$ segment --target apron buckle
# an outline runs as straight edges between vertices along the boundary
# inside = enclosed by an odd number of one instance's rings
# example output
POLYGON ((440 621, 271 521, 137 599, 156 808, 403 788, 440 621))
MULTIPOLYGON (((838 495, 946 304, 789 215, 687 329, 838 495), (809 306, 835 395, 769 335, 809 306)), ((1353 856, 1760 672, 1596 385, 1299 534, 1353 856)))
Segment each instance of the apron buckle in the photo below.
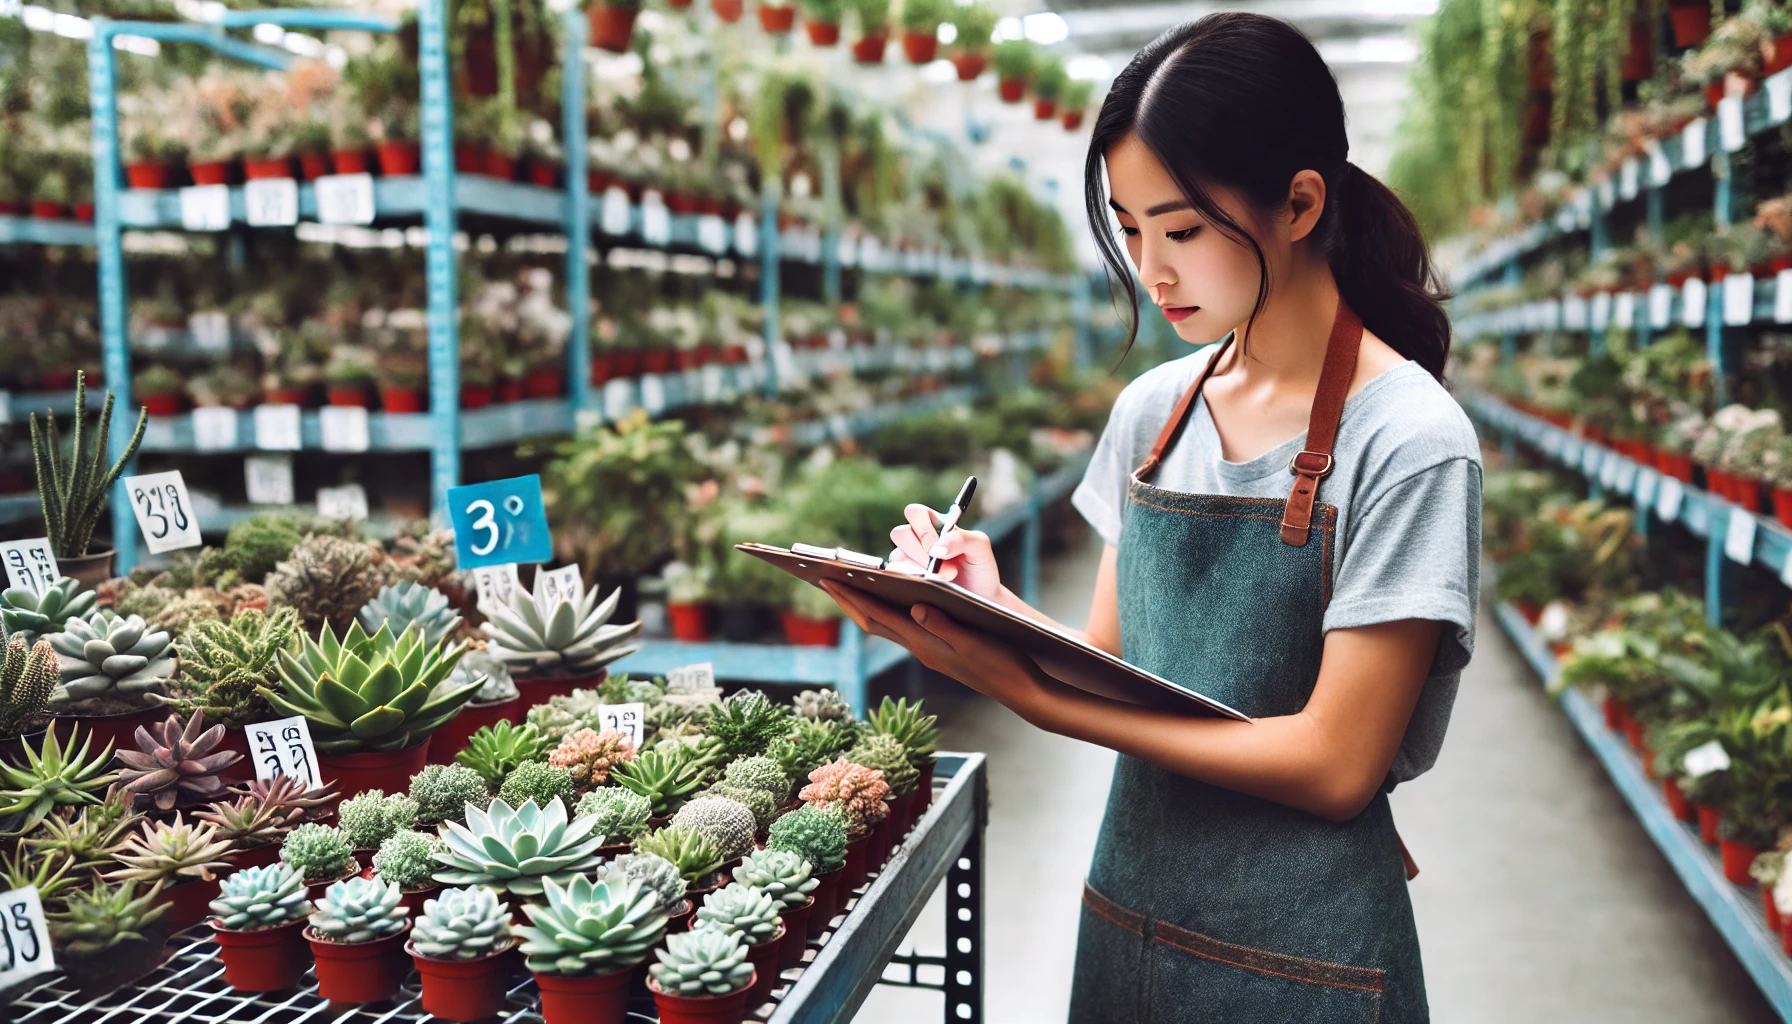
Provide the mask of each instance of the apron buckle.
POLYGON ((1329 453, 1316 452, 1307 450, 1303 450, 1292 457, 1289 464, 1289 470, 1291 474, 1311 476, 1317 479, 1322 479, 1331 473, 1334 463, 1333 456, 1329 453), (1302 461, 1309 456, 1324 461, 1319 468, 1312 468, 1311 463, 1302 461))

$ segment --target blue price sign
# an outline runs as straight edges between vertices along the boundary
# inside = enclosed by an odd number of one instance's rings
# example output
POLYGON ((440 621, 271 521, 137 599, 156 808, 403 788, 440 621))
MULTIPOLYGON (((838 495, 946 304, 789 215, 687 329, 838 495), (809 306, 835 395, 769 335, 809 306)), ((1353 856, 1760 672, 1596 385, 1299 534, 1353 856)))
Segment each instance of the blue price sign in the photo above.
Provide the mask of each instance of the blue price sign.
POLYGON ((539 476, 533 474, 453 488, 448 491, 448 503, 460 568, 464 570, 513 563, 541 563, 552 559, 552 542, 544 507, 539 476))

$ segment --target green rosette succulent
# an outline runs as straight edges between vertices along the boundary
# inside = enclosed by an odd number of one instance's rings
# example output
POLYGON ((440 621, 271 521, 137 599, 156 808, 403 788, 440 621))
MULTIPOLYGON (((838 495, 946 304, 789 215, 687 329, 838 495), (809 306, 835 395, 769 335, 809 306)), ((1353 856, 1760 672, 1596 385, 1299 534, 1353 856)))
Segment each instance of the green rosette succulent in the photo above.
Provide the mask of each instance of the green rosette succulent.
POLYGON ((139 615, 118 616, 109 609, 98 609, 90 619, 68 618, 62 630, 45 636, 58 656, 61 680, 51 699, 58 702, 73 702, 106 696, 143 702, 149 694, 161 694, 176 668, 171 634, 165 630, 151 628, 139 615))
POLYGON ((440 645, 461 626, 462 618, 452 607, 446 594, 410 579, 395 584, 382 587, 376 597, 361 607, 357 619, 366 631, 376 632, 384 625, 395 635, 401 634, 414 625, 423 632, 427 644, 440 645))
POLYGON ((541 734, 533 724, 516 725, 506 719, 476 730, 468 739, 466 747, 455 755, 455 762, 479 772, 490 787, 498 787, 511 772, 524 763, 546 761, 548 753, 555 748, 555 742, 541 734))
POLYGON ((717 871, 728 858, 722 856, 721 850, 709 836, 693 829, 669 826, 639 837, 634 844, 635 853, 656 855, 675 865, 687 883, 696 883, 717 871))
POLYGON ((601 601, 595 586, 577 602, 562 598, 547 602, 536 598, 529 590, 517 585, 506 604, 492 609, 481 628, 491 640, 486 650, 510 666, 512 674, 523 677, 573 674, 587 675, 634 652, 639 646, 628 642, 640 632, 641 622, 610 626, 609 621, 620 601, 620 588, 601 601))
POLYGON ((410 910, 401 904, 402 892, 396 883, 356 876, 335 883, 328 887, 310 917, 311 928, 328 941, 343 943, 368 942, 403 932, 410 910))
POLYGON ((844 819, 838 812, 810 806, 805 806, 783 816, 772 824, 766 848, 785 850, 798 854, 811 864, 816 872, 825 874, 841 867, 844 863, 848 837, 844 819))
POLYGON ((749 853, 733 871, 733 877, 737 882, 765 892, 786 908, 800 908, 819 885, 819 880, 812 877, 812 866, 799 854, 790 850, 769 848, 749 853))
POLYGON ((145 930, 168 913, 173 904, 162 900, 163 884, 158 881, 139 894, 134 881, 111 886, 100 884, 88 889, 77 889, 64 898, 62 911, 45 914, 53 941, 68 956, 87 957, 98 955, 123 942, 147 940, 145 930))
POLYGON ((99 804, 108 786, 117 778, 116 774, 103 772, 111 760, 112 744, 90 756, 91 733, 82 738, 78 724, 72 729, 66 748, 59 740, 55 729, 46 730, 40 749, 24 743, 25 764, 16 766, 0 760, 0 832, 22 834, 32 832, 45 817, 58 808, 99 804))
POLYGON ((593 834, 594 818, 568 819, 565 805, 557 799, 544 808, 530 801, 514 808, 500 797, 485 810, 470 806, 466 812, 467 823, 447 822, 439 831, 448 846, 434 855, 440 866, 433 877, 445 885, 486 885, 498 890, 526 896, 541 895, 546 880, 564 880, 593 869, 599 862, 596 852, 605 837, 593 834))
POLYGON ((0 593, 0 625, 8 636, 18 636, 29 642, 40 636, 63 631, 70 619, 83 619, 94 610, 98 595, 92 590, 83 592, 81 583, 72 577, 63 576, 45 590, 42 597, 23 587, 9 588, 0 593))
POLYGON ((471 960, 509 948, 513 939, 510 910, 498 898, 494 890, 481 886, 445 889, 437 896, 425 901, 422 912, 414 919, 411 946, 422 956, 441 960, 471 960))
POLYGON ((550 879, 543 884, 544 904, 529 903, 523 907, 533 924, 516 929, 525 940, 521 948, 530 971, 571 976, 605 974, 637 965, 666 933, 667 917, 655 892, 639 881, 618 876, 595 882, 585 876, 575 876, 563 887, 550 879))
POLYGON ((220 895, 210 903, 209 908, 221 927, 232 930, 243 931, 274 927, 305 918, 311 912, 311 903, 306 897, 305 879, 298 869, 286 862, 243 869, 226 876, 221 883, 220 895))
POLYGON ((659 962, 650 966, 651 977, 662 992, 688 997, 728 995, 747 987, 753 978, 754 968, 748 960, 748 948, 735 934, 721 929, 706 927, 667 936, 666 948, 654 951, 659 962))
POLYGON ((699 926, 715 927, 737 934, 746 945, 759 945, 771 940, 777 931, 782 903, 765 892, 738 882, 733 882, 706 897, 696 916, 699 926))
POLYGON ((662 745, 648 749, 633 760, 621 763, 612 769, 610 781, 649 799, 654 815, 667 815, 676 811, 689 795, 697 791, 703 784, 708 768, 704 760, 688 748, 662 745))

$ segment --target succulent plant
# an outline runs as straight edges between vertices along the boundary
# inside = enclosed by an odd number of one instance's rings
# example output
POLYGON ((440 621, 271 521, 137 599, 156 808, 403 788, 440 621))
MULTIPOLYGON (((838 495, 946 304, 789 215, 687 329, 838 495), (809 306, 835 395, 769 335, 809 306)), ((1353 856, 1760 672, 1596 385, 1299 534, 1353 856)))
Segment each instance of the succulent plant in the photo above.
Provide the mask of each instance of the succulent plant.
POLYGON ((511 913, 492 890, 480 885, 461 888, 448 888, 424 902, 422 912, 414 917, 411 944, 423 956, 441 960, 475 959, 509 947, 512 939, 511 913))
POLYGON ((767 849, 786 850, 802 857, 811 864, 815 872, 824 874, 843 866, 848 839, 845 821, 838 812, 810 806, 805 806, 781 817, 772 824, 767 843, 767 849))
POLYGON ((903 745, 914 765, 919 768, 932 759, 938 743, 937 716, 923 714, 923 701, 917 701, 911 705, 905 699, 893 701, 886 695, 877 710, 868 714, 865 726, 869 731, 894 738, 903 745))
POLYGON ((95 756, 90 756, 91 735, 82 738, 78 724, 72 727, 67 747, 59 741, 56 729, 46 730, 40 750, 24 744, 25 764, 16 766, 0 761, 0 830, 17 834, 31 832, 53 809, 99 803, 101 794, 116 778, 115 774, 102 771, 112 758, 110 743, 95 756))
POLYGON ((334 797, 334 791, 326 787, 308 789, 294 777, 282 775, 266 782, 255 781, 231 790, 232 801, 216 802, 194 815, 198 819, 216 826, 220 837, 230 840, 237 848, 249 848, 281 841, 286 834, 303 823, 308 815, 329 803, 334 797))
POLYGON ((774 759, 764 756, 749 756, 736 759, 726 766, 723 773, 724 781, 733 786, 760 789, 769 794, 775 804, 781 804, 788 798, 790 790, 790 777, 774 759))
POLYGON ((110 880, 178 883, 189 880, 211 881, 215 871, 230 869, 230 864, 220 859, 230 852, 230 841, 218 837, 214 827, 205 823, 187 823, 177 811, 173 822, 148 821, 112 854, 123 867, 104 875, 110 880))
POLYGON ((9 856, 0 860, 0 891, 14 891, 26 888, 36 888, 41 901, 48 904, 60 898, 63 893, 87 879, 71 875, 76 863, 70 857, 39 852, 23 845, 14 848, 9 856))
POLYGON ((672 863, 688 883, 694 884, 719 870, 728 858, 723 856, 720 847, 706 834, 687 827, 668 826, 645 834, 634 841, 633 847, 636 854, 652 854, 672 863))
POLYGON ((782 903, 766 892, 736 881, 707 896, 695 915, 698 926, 718 928, 736 934, 746 945, 758 945, 770 940, 777 932, 782 903))
POLYGON ((478 772, 490 787, 498 787, 515 768, 527 762, 544 760, 550 750, 554 749, 554 742, 541 735, 535 726, 526 723, 519 726, 507 720, 501 720, 491 725, 482 726, 469 737, 465 748, 455 754, 455 761, 478 772))
POLYGON ((11 636, 0 645, 0 737, 13 737, 22 734, 44 715, 46 706, 53 693, 59 677, 59 663, 52 647, 43 639, 30 644, 23 636, 11 636))
POLYGON ((72 577, 62 576, 40 596, 28 589, 15 587, 0 593, 0 627, 9 637, 16 636, 28 642, 42 636, 62 631, 70 619, 84 619, 95 607, 98 595, 92 591, 82 591, 82 584, 72 577))
POLYGON ((580 799, 576 812, 580 817, 589 816, 595 818, 594 831, 605 836, 606 844, 632 840, 647 831, 652 808, 648 799, 630 790, 617 786, 608 786, 593 790, 580 799))
POLYGON ((644 960, 649 950, 666 935, 667 917, 655 892, 637 880, 616 876, 597 881, 576 875, 563 887, 550 878, 542 886, 546 904, 528 903, 522 908, 534 924, 516 929, 526 939, 521 947, 527 967, 534 972, 574 976, 605 974, 630 967, 644 960))
POLYGON ((311 633, 330 623, 340 627, 354 621, 361 607, 377 596, 384 581, 382 567, 385 557, 377 545, 314 532, 304 537, 292 550, 290 557, 278 563, 264 582, 273 606, 291 606, 299 612, 304 632, 311 633))
POLYGON ((280 860, 300 870, 308 884, 339 878, 354 861, 352 845, 339 829, 313 822, 300 825, 285 837, 280 853, 280 860))
POLYGON ((297 612, 287 607, 268 611, 250 608, 235 613, 229 620, 207 619, 192 623, 175 641, 179 670, 167 685, 165 695, 151 695, 151 699, 187 714, 200 710, 210 722, 236 726, 272 716, 272 709, 257 688, 278 684, 278 652, 291 646, 299 631, 297 612))
POLYGON ((86 371, 76 371, 71 435, 73 440, 66 462, 62 455, 62 439, 54 411, 48 413, 42 431, 34 411, 29 420, 32 451, 43 520, 52 551, 58 559, 73 559, 87 554, 92 534, 109 500, 112 487, 135 456, 147 426, 148 410, 140 410, 137 423, 109 469, 105 464, 111 439, 111 418, 116 398, 107 390, 96 425, 88 432, 86 371))
POLYGON ((850 833, 859 833, 876 826, 888 816, 889 808, 884 798, 891 792, 880 771, 855 764, 842 758, 814 770, 809 774, 810 783, 801 790, 799 795, 805 803, 821 808, 838 807, 850 833))
POLYGON ((907 749, 895 737, 885 734, 872 733, 861 737, 858 743, 845 754, 845 759, 851 763, 880 771, 893 796, 900 798, 916 791, 920 773, 909 757, 907 749))
POLYGON ((417 805, 417 821, 434 824, 452 821, 464 822, 467 804, 484 810, 491 800, 487 781, 476 771, 461 764, 441 765, 431 764, 412 777, 409 796, 417 805))
POLYGON ((542 807, 557 800, 570 808, 575 802, 575 791, 569 770, 537 761, 529 761, 519 765, 507 775, 499 789, 499 797, 515 807, 531 800, 542 807))
POLYGON ((789 732, 769 745, 765 753, 780 766, 791 780, 806 778, 815 768, 827 763, 850 746, 856 734, 856 727, 836 720, 813 721, 806 719, 797 719, 789 732))
POLYGON ((705 728, 708 734, 719 739, 728 755, 735 757, 761 754, 776 739, 786 734, 792 725, 788 709, 775 704, 759 690, 743 690, 730 695, 714 710, 705 728))
POLYGON ((712 786, 700 794, 699 798, 717 798, 742 805, 752 814, 756 833, 763 833, 776 815, 777 805, 766 791, 722 782, 712 786))
POLYGON ((569 694, 550 697, 547 702, 530 708, 526 715, 527 722, 536 727, 541 736, 550 740, 550 749, 581 728, 601 728, 601 699, 596 689, 578 688, 569 694))
POLYGON ((489 703, 513 700, 520 693, 512 679, 507 665, 486 652, 482 643, 471 647, 462 657, 445 685, 456 686, 475 681, 483 676, 484 681, 473 700, 477 703, 489 703))
POLYGON ((172 905, 161 901, 162 885, 158 882, 139 894, 136 883, 124 882, 117 885, 97 885, 90 889, 77 889, 66 895, 62 912, 46 914, 53 941, 67 956, 82 957, 98 955, 123 942, 146 940, 145 930, 160 920, 172 905))
POLYGON ((851 707, 834 689, 825 688, 818 690, 802 690, 793 701, 793 712, 798 717, 813 721, 835 721, 850 722, 854 719, 851 707))
POLYGON ((689 997, 728 995, 747 987, 753 979, 754 967, 748 960, 748 947, 733 933, 718 928, 700 928, 691 931, 668 935, 665 948, 654 951, 659 962, 649 966, 652 978, 662 992, 689 997))
POLYGON ((600 866, 594 876, 600 880, 615 877, 637 880, 654 892, 664 913, 672 914, 685 897, 688 884, 676 865, 656 854, 622 854, 600 866))
POLYGON ((560 880, 591 870, 599 861, 596 851, 605 837, 592 834, 593 819, 576 817, 569 822, 565 805, 557 799, 544 808, 530 801, 514 808, 500 797, 487 810, 467 809, 467 824, 444 823, 440 832, 448 847, 434 855, 440 865, 434 879, 448 885, 481 884, 519 895, 532 896, 541 894, 544 878, 560 880))
POLYGON ((311 904, 306 897, 305 879, 299 870, 287 863, 276 863, 241 870, 226 876, 221 883, 220 896, 209 904, 211 912, 223 928, 244 931, 280 926, 305 917, 311 912, 311 904))
POLYGON ((317 752, 326 755, 404 749, 415 745, 458 712, 479 688, 471 683, 457 688, 439 688, 466 647, 464 643, 443 649, 426 643, 417 629, 395 637, 385 627, 369 636, 356 621, 340 643, 326 625, 315 642, 305 637, 300 655, 280 651, 281 690, 258 689, 281 713, 307 717, 317 752))
POLYGON ((25 842, 33 851, 47 857, 69 859, 78 872, 104 865, 112 859, 112 853, 144 818, 132 808, 134 801, 114 787, 99 804, 65 809, 47 816, 25 842))
POLYGON ((418 803, 404 794, 387 794, 379 789, 365 791, 342 802, 338 812, 340 829, 355 848, 377 848, 393 835, 411 828, 417 821, 418 803))
POLYGON ((765 892, 785 908, 800 908, 820 882, 814 876, 811 864, 800 854, 790 850, 769 848, 750 852, 731 872, 736 882, 765 892))
POLYGON ((344 943, 367 942, 397 934, 403 930, 410 911, 401 903, 402 893, 398 885, 390 882, 356 876, 335 882, 327 888, 310 916, 310 927, 328 941, 344 943))
POLYGON ((161 693, 176 667, 170 633, 149 627, 140 616, 119 617, 108 609, 98 609, 91 619, 68 618, 62 631, 45 636, 59 657, 61 682, 51 698, 62 703, 109 696, 140 701, 149 693, 161 693))
POLYGON ((225 727, 219 724, 205 730, 202 713, 195 711, 184 723, 176 713, 154 727, 138 726, 134 737, 139 750, 120 750, 115 754, 125 767, 119 774, 118 782, 142 804, 169 811, 179 803, 199 802, 216 797, 226 789, 220 772, 241 759, 240 752, 218 749, 225 736, 225 727))
POLYGON ((625 673, 612 672, 596 687, 601 704, 652 703, 663 698, 666 691, 662 680, 632 678, 625 673))
POLYGON ((565 738, 548 756, 548 764, 569 770, 574 787, 582 789, 607 785, 612 767, 635 757, 634 744, 627 734, 616 730, 597 731, 587 728, 578 731, 565 738))
POLYGON ((575 674, 587 675, 634 652, 639 646, 627 642, 638 634, 642 624, 608 625, 621 597, 620 588, 600 602, 595 586, 580 601, 538 599, 520 584, 513 589, 508 604, 493 609, 481 629, 492 639, 486 650, 510 665, 513 675, 530 676, 575 674))
POLYGON ((698 796, 684 805, 673 817, 671 827, 686 828, 703 834, 714 842, 723 861, 734 860, 753 848, 757 827, 756 819, 751 809, 736 801, 719 796, 698 796))
POLYGON ((394 833, 382 842, 371 860, 376 877, 394 883, 406 890, 422 889, 431 885, 436 865, 433 853, 446 847, 438 837, 411 830, 404 830, 394 833))
POLYGON ((701 760, 680 749, 658 746, 643 752, 633 760, 615 766, 610 774, 612 782, 645 797, 650 801, 654 815, 671 814, 702 785, 708 768, 701 760))
POLYGON ((288 558, 305 535, 307 520, 302 516, 274 513, 257 515, 232 525, 227 534, 225 549, 233 554, 236 566, 245 579, 261 580, 282 561, 288 558))
POLYGON ((461 626, 462 618, 452 607, 447 596, 439 591, 412 581, 403 581, 396 584, 382 587, 376 597, 362 606, 357 616, 364 629, 370 633, 377 632, 382 625, 388 626, 394 635, 400 634, 413 625, 421 629, 428 644, 440 645, 461 626))

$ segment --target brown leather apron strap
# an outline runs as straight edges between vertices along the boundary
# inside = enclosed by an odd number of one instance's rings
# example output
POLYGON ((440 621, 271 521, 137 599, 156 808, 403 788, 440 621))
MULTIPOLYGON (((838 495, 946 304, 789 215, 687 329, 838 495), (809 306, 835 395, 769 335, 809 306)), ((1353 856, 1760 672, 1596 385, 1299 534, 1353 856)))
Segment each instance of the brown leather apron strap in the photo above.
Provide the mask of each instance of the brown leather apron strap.
POLYGON ((1305 546, 1320 482, 1334 467, 1332 453, 1341 416, 1355 372, 1362 333, 1361 320, 1340 297, 1323 364, 1321 376, 1311 410, 1305 448, 1291 459, 1290 467, 1296 478, 1286 503, 1280 530, 1281 539, 1292 546, 1305 546))
POLYGON ((1396 830, 1395 837, 1401 853, 1406 874, 1406 878, 1409 882, 1416 877, 1420 869, 1396 830))
POLYGON ((1147 458, 1136 470, 1135 475, 1140 481, 1146 481, 1158 468, 1166 451, 1171 447, 1185 425, 1194 403, 1204 384, 1214 371, 1218 362, 1230 346, 1235 335, 1229 335, 1217 347, 1202 372, 1185 392, 1161 429, 1147 458))

